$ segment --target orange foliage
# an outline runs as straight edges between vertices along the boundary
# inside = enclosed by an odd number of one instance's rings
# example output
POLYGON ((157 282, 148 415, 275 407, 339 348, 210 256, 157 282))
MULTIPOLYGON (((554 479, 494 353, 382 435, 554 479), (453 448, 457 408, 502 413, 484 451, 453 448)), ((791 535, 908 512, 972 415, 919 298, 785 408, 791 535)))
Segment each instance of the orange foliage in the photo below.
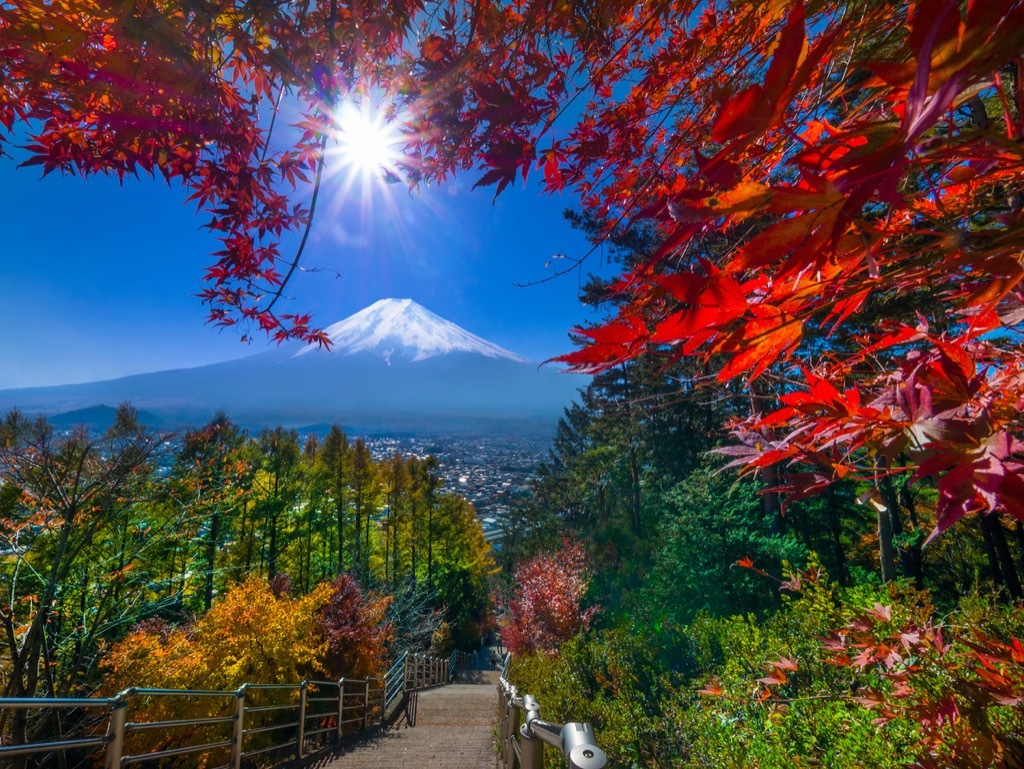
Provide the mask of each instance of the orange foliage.
POLYGON ((390 627, 383 622, 388 600, 368 597, 338 582, 321 584, 306 596, 275 595, 267 581, 252 577, 233 588, 191 627, 171 627, 157 620, 144 623, 111 649, 104 663, 107 672, 105 687, 110 692, 129 686, 142 687, 232 690, 244 683, 297 683, 307 677, 336 679, 342 676, 362 677, 379 673, 384 663, 384 645, 390 637, 390 627), (357 615, 345 638, 346 643, 342 648, 324 619, 340 612, 357 615))

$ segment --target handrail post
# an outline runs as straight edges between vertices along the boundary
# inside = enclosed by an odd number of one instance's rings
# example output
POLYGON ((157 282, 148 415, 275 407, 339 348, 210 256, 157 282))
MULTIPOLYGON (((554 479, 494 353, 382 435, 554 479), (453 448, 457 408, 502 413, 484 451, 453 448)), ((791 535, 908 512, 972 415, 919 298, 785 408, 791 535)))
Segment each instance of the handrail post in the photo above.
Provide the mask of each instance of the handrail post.
POLYGON ((606 764, 606 757, 602 749, 597 746, 593 727, 588 723, 571 722, 565 724, 561 731, 562 753, 566 756, 568 769, 603 769, 606 764))
POLYGON ((533 735, 529 730, 528 725, 524 723, 519 730, 520 740, 520 747, 521 765, 522 769, 543 769, 544 760, 543 747, 543 743, 541 739, 533 735))
POLYGON ((525 712, 524 722, 519 731, 520 737, 520 749, 522 769, 543 769, 543 744, 539 737, 534 735, 531 729, 531 722, 540 719, 539 704, 534 696, 527 694, 522 696, 522 705, 525 712))
POLYGON ((106 769, 120 769, 124 749, 125 729, 127 721, 127 700, 134 689, 126 689, 116 695, 111 704, 111 711, 107 735, 109 742, 106 755, 106 769))
POLYGON ((500 728, 502 743, 503 769, 513 769, 516 755, 513 743, 516 723, 516 712, 510 699, 505 692, 501 692, 499 696, 500 710, 500 728))
POLYGON ((300 683, 298 725, 298 731, 296 743, 296 756, 301 759, 303 754, 305 735, 305 726, 308 691, 308 680, 305 680, 300 683))
POLYGON ((231 764, 232 769, 240 769, 241 765, 243 749, 244 729, 244 716, 246 695, 248 684, 243 684, 236 691, 235 710, 232 731, 231 764))
POLYGON ((337 730, 336 734, 339 741, 343 735, 344 705, 345 679, 343 676, 339 681, 338 686, 338 705, 337 726, 337 730))
POLYGON ((370 678, 366 677, 364 684, 364 706, 363 729, 367 729, 369 725, 370 701, 369 697, 370 693, 370 678))

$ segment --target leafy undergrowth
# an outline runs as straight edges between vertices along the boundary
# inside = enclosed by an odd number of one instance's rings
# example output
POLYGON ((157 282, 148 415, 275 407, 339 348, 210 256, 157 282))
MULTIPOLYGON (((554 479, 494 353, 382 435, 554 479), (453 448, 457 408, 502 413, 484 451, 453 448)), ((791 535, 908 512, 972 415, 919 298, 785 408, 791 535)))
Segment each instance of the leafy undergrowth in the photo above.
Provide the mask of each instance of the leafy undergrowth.
POLYGON ((537 695, 546 721, 588 720, 593 724, 611 765, 646 767, 805 767, 828 766, 903 767, 1015 767, 1024 765, 1024 646, 1024 623, 1019 606, 999 604, 977 595, 966 597, 946 616, 938 616, 927 593, 901 584, 840 589, 831 585, 823 571, 815 568, 789 576, 783 609, 764 620, 748 615, 714 618, 703 614, 687 627, 626 625, 577 636, 560 647, 558 655, 538 654, 515 659, 509 675, 521 691, 537 695))

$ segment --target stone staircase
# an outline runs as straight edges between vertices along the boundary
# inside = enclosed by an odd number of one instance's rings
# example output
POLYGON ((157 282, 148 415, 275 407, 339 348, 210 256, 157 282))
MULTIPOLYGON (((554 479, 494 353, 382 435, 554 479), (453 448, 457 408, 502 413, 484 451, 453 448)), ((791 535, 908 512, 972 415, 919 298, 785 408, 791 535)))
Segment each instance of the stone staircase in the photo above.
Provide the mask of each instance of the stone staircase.
POLYGON ((463 671, 456 674, 456 682, 446 686, 419 692, 393 727, 302 761, 289 764, 289 769, 486 769, 495 765, 495 733, 498 673, 491 671, 463 671))

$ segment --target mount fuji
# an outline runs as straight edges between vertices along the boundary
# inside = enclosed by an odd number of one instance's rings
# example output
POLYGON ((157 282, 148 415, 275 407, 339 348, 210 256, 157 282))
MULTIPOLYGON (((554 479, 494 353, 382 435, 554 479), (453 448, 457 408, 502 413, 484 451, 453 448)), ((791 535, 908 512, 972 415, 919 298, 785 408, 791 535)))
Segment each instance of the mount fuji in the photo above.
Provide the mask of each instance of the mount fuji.
MULTIPOLYGON (((362 352, 377 352, 388 364, 394 356, 414 363, 450 353, 471 353, 490 358, 502 358, 521 363, 529 363, 528 359, 504 349, 431 312, 410 299, 383 299, 347 318, 324 329, 331 342, 331 355, 350 355, 362 352)), ((295 354, 300 356, 318 352, 316 347, 306 346, 295 354)))
POLYGON ((545 368, 451 323, 409 299, 383 299, 324 330, 332 342, 329 349, 293 344, 237 360, 186 369, 168 370, 91 383, 0 391, 0 411, 16 407, 28 414, 56 415, 129 401, 168 428, 200 424, 220 410, 244 426, 286 425, 296 427, 334 423, 365 433, 507 432, 536 434, 549 432, 586 380, 545 368))

